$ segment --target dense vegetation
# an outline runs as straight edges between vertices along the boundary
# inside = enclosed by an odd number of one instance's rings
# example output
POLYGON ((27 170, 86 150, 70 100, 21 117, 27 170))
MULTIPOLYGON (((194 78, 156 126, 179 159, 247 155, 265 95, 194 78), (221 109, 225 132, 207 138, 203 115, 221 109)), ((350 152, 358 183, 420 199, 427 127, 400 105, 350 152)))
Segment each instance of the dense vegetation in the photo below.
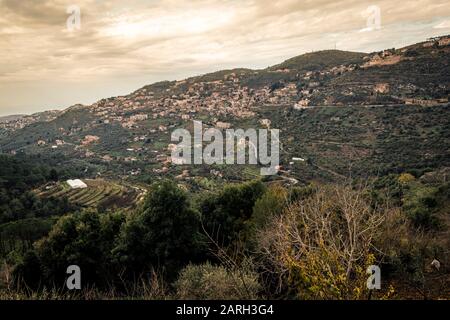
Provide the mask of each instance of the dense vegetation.
POLYGON ((38 165, 33 164, 34 159, 24 158, 17 159, 9 156, 0 156, 0 224, 30 218, 43 218, 56 215, 61 215, 75 209, 69 203, 66 198, 52 198, 42 199, 37 197, 32 188, 43 184, 49 182, 58 180, 61 173, 54 169, 44 164, 38 165))
MULTIPOLYGON (((73 295, 65 290, 66 268, 73 263, 81 267, 84 291, 76 293, 78 297, 122 298, 127 297, 200 299, 269 298, 304 299, 431 298, 446 298, 445 288, 449 281, 448 258, 445 251, 449 244, 448 229, 449 187, 445 172, 434 172, 415 177, 411 172, 380 177, 363 186, 358 181, 339 185, 313 185, 302 187, 286 187, 281 184, 256 181, 240 184, 231 184, 212 193, 192 194, 170 181, 162 181, 152 185, 145 200, 132 212, 121 211, 100 213, 91 209, 71 213, 60 218, 42 238, 29 250, 11 250, 2 271, 5 288, 0 290, 5 297, 12 293, 13 288, 21 288, 16 294, 50 297, 73 295), (383 290, 371 293, 365 287, 367 265, 381 265, 383 280, 383 290), (430 265, 435 258, 440 261, 442 267, 438 271, 430 265)), ((50 226, 41 226, 48 231, 50 226)), ((8 226, 8 230, 17 226, 8 226)))
POLYGON ((17 155, 0 155, 0 299, 24 298, 41 299, 81 298, 216 299, 381 299, 394 298, 449 299, 450 275, 448 252, 450 245, 450 186, 448 179, 450 165, 449 46, 418 44, 404 49, 393 49, 369 55, 331 50, 306 54, 263 70, 238 69, 221 71, 181 81, 155 83, 129 96, 100 100, 103 112, 95 113, 87 106, 74 106, 60 113, 51 121, 39 118, 33 123, 0 132, 0 152, 17 155), (169 158, 170 131, 179 128, 191 129, 193 116, 208 126, 215 126, 219 120, 230 123, 232 128, 260 128, 270 119, 270 128, 280 128, 280 174, 260 179, 258 166, 244 165, 172 165, 169 158), (216 115, 202 99, 212 96, 245 104, 247 98, 262 90, 269 92, 269 101, 258 93, 251 117, 237 116, 227 110, 231 104, 217 104, 223 111, 216 115), (183 115, 176 114, 178 99, 193 91, 203 109, 183 115), (82 290, 74 292, 65 288, 68 265, 78 265, 82 271, 82 290), (367 268, 370 264, 380 266, 382 274, 382 290, 367 291, 367 268), (63 181, 82 177, 90 187, 82 190, 73 190, 63 181), (365 67, 378 56, 400 59, 397 63, 365 67), (148 118, 129 127, 128 119, 143 112, 148 118), (311 107, 301 109, 298 104, 306 98, 311 107), (95 136, 96 143, 83 143, 86 136, 95 136), (150 99, 161 99, 158 105, 145 105, 150 99), (217 87, 208 82, 221 82, 217 87))
MULTIPOLYGON (((96 106, 75 106, 64 111, 51 121, 36 122, 19 129, 15 129, 0 137, 0 151, 7 153, 40 154, 44 157, 60 154, 93 172, 116 180, 119 176, 148 183, 163 176, 173 178, 182 174, 183 170, 190 170, 193 177, 209 177, 211 168, 171 166, 162 174, 163 165, 162 157, 168 155, 167 147, 170 142, 170 131, 180 128, 191 129, 193 117, 212 127, 218 120, 230 123, 232 128, 261 128, 261 119, 270 119, 272 128, 280 129, 283 146, 281 163, 293 178, 303 181, 319 180, 329 182, 340 176, 382 175, 416 169, 427 171, 450 165, 448 156, 450 119, 448 102, 450 77, 448 72, 450 63, 449 46, 425 46, 420 42, 412 46, 367 54, 330 50, 308 53, 288 60, 278 65, 260 70, 240 69, 224 70, 179 81, 166 81, 149 85, 127 96, 103 99, 94 104, 106 109, 100 113, 95 112, 96 106), (256 114, 252 117, 234 116, 230 104, 221 104, 230 91, 236 94, 237 109, 245 107, 246 99, 256 99, 250 110, 256 114), (176 103, 200 104, 199 110, 192 110, 189 120, 180 119, 176 103), (379 56, 400 58, 398 63, 365 67, 366 63, 379 56), (132 115, 148 114, 148 119, 129 128, 126 124, 132 115), (162 109, 151 103, 156 99, 167 102, 167 115, 158 115, 162 109), (290 167, 291 157, 300 157, 309 160, 302 166, 290 167), (84 146, 80 143, 88 134, 100 138, 96 143, 84 146), (306 100, 314 107, 304 110, 295 110, 294 104, 306 100), (140 105, 138 109, 123 109, 122 98, 129 104, 140 105), (271 92, 270 99, 260 97, 260 90, 271 92), (218 95, 211 106, 203 99, 218 95), (195 102, 183 100, 195 92, 195 102), (209 112, 209 107, 222 111, 219 115, 209 112), (234 73, 238 83, 226 79, 234 73), (55 146, 56 140, 65 141, 61 146, 55 146), (167 127, 168 131, 159 131, 160 125, 167 127), (211 82, 222 82, 217 87, 211 82), (243 91, 250 95, 245 99, 243 91)), ((250 172, 227 167, 218 169, 226 181, 249 180, 250 172)))

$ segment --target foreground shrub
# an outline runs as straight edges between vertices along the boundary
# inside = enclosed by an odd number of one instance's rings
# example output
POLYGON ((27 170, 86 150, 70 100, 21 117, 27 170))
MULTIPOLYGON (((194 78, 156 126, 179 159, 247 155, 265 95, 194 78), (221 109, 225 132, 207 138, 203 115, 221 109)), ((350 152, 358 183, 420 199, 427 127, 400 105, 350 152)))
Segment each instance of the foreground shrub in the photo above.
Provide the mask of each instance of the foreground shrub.
POLYGON ((200 259, 203 245, 201 239, 199 214, 191 208, 185 192, 172 182, 165 181, 153 186, 148 195, 141 211, 134 215, 123 228, 118 245, 114 251, 115 261, 126 268, 129 275, 136 276, 153 269, 163 271, 170 278, 177 274, 179 270, 190 262, 194 262, 200 259))
POLYGON ((386 217, 386 222, 382 225, 378 236, 375 241, 375 245, 383 254, 383 262, 381 266, 383 273, 383 278, 391 278, 396 279, 396 283, 400 283, 407 288, 409 297, 428 299, 431 297, 440 297, 446 293, 446 282, 438 278, 442 277, 441 272, 445 273, 444 268, 437 270, 430 264, 435 258, 444 266, 448 266, 449 259, 446 250, 449 246, 450 240, 448 237, 440 238, 431 233, 424 232, 416 228, 411 220, 402 212, 400 210, 386 217))
POLYGON ((288 191, 283 187, 279 185, 275 185, 268 188, 261 198, 256 201, 253 209, 253 213, 250 221, 253 228, 258 229, 265 227, 268 222, 274 217, 280 215, 283 210, 285 209, 288 203, 288 191))
POLYGON ((375 257, 372 253, 374 236, 386 213, 383 208, 373 209, 369 203, 366 190, 356 189, 346 186, 328 186, 320 188, 309 197, 292 205, 281 215, 275 218, 259 236, 259 251, 264 260, 262 268, 279 281, 279 288, 287 288, 291 296, 302 299, 346 299, 365 298, 367 277, 366 270, 369 265, 374 264, 375 257))
POLYGON ((68 291, 64 288, 58 287, 43 287, 37 290, 27 287, 20 290, 14 287, 2 288, 0 285, 0 301, 3 300, 126 300, 130 299, 149 300, 165 300, 173 297, 169 292, 168 287, 162 276, 155 273, 150 273, 148 277, 136 279, 133 283, 126 283, 126 287, 119 290, 113 285, 104 288, 94 287, 86 287, 79 290, 68 291))
POLYGON ((31 287, 49 286, 64 287, 67 267, 71 265, 77 265, 81 268, 83 283, 87 285, 92 284, 100 286, 105 285, 112 276, 110 268, 110 253, 114 246, 114 242, 125 219, 123 213, 114 213, 101 215, 94 211, 86 211, 78 214, 67 215, 59 219, 46 238, 39 241, 35 244, 35 249, 25 254, 23 261, 15 269, 15 279, 24 280, 27 285, 31 287))
POLYGON ((438 204, 437 201, 437 197, 439 193, 439 189, 435 187, 425 186, 421 184, 410 184, 409 189, 406 191, 403 200, 403 207, 406 213, 413 223, 415 227, 427 230, 436 230, 440 229, 441 225, 440 221, 435 212, 438 204))
POLYGON ((258 275, 252 272, 242 269, 230 271, 221 266, 214 266, 207 263, 200 265, 190 265, 182 270, 178 279, 175 283, 176 296, 178 299, 195 300, 221 300, 244 299, 256 299, 261 288, 258 282, 258 275))
POLYGON ((202 219, 206 232, 216 241, 225 247, 237 240, 243 240, 251 217, 255 203, 264 193, 265 187, 261 181, 252 181, 238 185, 228 185, 219 193, 204 200, 201 206, 202 219))

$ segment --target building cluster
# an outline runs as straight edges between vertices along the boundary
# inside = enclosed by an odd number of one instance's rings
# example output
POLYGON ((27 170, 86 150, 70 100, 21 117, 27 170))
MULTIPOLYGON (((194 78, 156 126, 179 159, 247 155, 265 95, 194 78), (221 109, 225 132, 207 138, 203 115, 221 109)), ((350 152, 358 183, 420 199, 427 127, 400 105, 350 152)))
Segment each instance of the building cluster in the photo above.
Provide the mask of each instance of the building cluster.
MULTIPOLYGON (((92 105, 88 110, 95 115, 96 120, 91 125, 117 123, 127 129, 136 129, 140 127, 142 122, 149 119, 176 119, 184 121, 195 119, 197 114, 206 114, 217 119, 234 118, 250 118, 255 116, 255 109, 263 105, 272 105, 293 104, 299 101, 299 93, 295 83, 289 83, 275 90, 271 90, 268 86, 257 89, 252 89, 247 86, 242 85, 238 73, 225 74, 222 80, 206 81, 191 81, 186 80, 175 82, 162 94, 153 92, 146 88, 141 89, 130 95, 102 100, 92 105)), ((155 131, 167 131, 166 127, 162 125, 154 128, 155 131)), ((225 122, 217 121, 217 127, 227 126, 225 122)), ((313 82, 310 87, 315 87, 313 82)))
POLYGON ((441 47, 450 45, 450 35, 445 35, 447 36, 443 36, 430 38, 423 44, 423 47, 432 47, 436 46, 441 47))
POLYGON ((36 113, 36 114, 13 117, 11 120, 0 121, 0 129, 3 129, 7 131, 13 131, 21 129, 33 123, 40 121, 51 121, 57 118, 61 111, 45 111, 47 112, 36 113))

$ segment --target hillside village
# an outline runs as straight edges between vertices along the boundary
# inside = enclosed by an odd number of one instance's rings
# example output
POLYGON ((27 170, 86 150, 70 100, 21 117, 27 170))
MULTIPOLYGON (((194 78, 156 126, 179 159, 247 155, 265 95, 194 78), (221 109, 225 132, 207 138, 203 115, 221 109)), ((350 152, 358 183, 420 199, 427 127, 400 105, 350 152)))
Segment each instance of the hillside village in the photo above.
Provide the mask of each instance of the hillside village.
POLYGON ((0 130, 9 131, 13 131, 21 129, 33 123, 44 121, 44 122, 48 122, 54 120, 64 111, 54 110, 49 111, 41 112, 30 115, 23 115, 12 118, 14 119, 9 119, 2 121, 0 119, 0 130))
MULTIPOLYGON (((401 49, 391 49, 369 54, 337 52, 319 52, 297 57, 277 66, 262 70, 235 69, 179 81, 157 83, 140 89, 126 96, 103 99, 89 106, 77 105, 66 110, 38 114, 0 123, 0 127, 6 140, 40 122, 51 124, 52 131, 34 135, 34 140, 30 142, 26 136, 21 146, 3 147, 6 151, 14 154, 25 149, 35 153, 50 149, 54 152, 61 152, 92 160, 96 159, 104 163, 118 162, 131 164, 124 176, 139 176, 145 168, 134 163, 149 163, 154 165, 151 170, 156 174, 167 174, 171 164, 169 145, 171 131, 178 127, 189 127, 193 120, 201 120, 208 126, 220 129, 232 128, 238 123, 251 123, 260 127, 270 127, 271 118, 260 113, 267 108, 298 111, 331 106, 341 106, 402 105, 435 106, 448 104, 450 79, 442 68, 450 65, 450 36, 443 36, 401 49), (429 67, 430 79, 426 80, 411 68, 413 64, 417 69, 429 67), (336 55, 344 55, 339 64, 332 60, 336 55), (118 141, 114 141, 113 132, 117 132, 118 141), (391 77, 385 77, 385 70, 389 70, 391 77), (81 116, 71 116, 72 112, 81 116)), ((188 178, 189 172, 180 169, 176 176, 181 179, 188 178)), ((291 158, 304 158, 302 154, 295 153, 291 158)), ((332 121, 341 121, 338 116, 332 121)))

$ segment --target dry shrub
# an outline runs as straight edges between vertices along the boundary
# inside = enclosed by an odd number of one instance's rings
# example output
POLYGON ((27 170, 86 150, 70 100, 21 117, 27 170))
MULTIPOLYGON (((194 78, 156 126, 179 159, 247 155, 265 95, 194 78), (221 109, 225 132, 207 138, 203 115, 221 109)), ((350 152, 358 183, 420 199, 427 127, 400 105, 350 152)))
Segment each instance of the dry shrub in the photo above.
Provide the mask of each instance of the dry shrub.
POLYGON ((199 265, 190 265, 182 270, 178 279, 175 284, 176 296, 178 299, 199 300, 213 300, 256 299, 261 288, 258 282, 258 275, 248 270, 228 270, 221 266, 214 266, 209 263, 199 265))
POLYGON ((374 207, 370 202, 366 189, 347 186, 326 186, 318 188, 311 196, 288 207, 282 215, 275 217, 270 225, 259 234, 258 250, 263 258, 263 268, 272 275, 271 278, 277 278, 278 286, 280 291, 286 288, 299 299, 360 299, 365 297, 368 274, 365 272, 368 266, 375 263, 373 240, 388 211, 385 207, 374 207))
POLYGON ((165 300, 173 298, 169 293, 168 286, 162 276, 153 270, 146 276, 142 276, 138 278, 133 282, 123 282, 119 291, 116 286, 111 285, 107 288, 85 287, 81 290, 68 291, 65 287, 58 288, 54 287, 44 287, 37 289, 31 289, 25 286, 21 286, 5 288, 0 287, 0 301, 3 300, 132 300, 136 299, 141 300, 165 300))
POLYGON ((383 252, 383 261, 384 271, 389 271, 382 273, 390 276, 387 280, 395 283, 396 293, 400 298, 417 299, 448 299, 449 295, 448 289, 450 281, 450 274, 448 254, 449 238, 445 233, 447 231, 437 232, 425 232, 424 230, 415 228, 413 224, 405 214, 399 210, 395 210, 392 214, 388 215, 379 232, 374 242, 379 250, 383 252), (441 266, 438 271, 431 263, 435 258, 440 262, 441 266))

